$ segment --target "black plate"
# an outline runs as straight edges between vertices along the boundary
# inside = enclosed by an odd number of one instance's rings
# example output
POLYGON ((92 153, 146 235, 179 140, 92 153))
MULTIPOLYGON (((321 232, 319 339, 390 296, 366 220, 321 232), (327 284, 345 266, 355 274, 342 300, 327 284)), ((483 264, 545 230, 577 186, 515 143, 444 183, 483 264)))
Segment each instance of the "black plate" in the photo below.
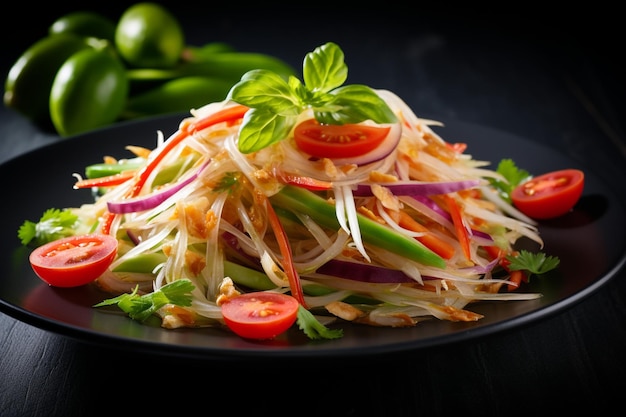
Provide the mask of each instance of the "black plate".
POLYGON ((412 328, 391 329, 345 324, 343 339, 310 342, 299 330, 290 331, 273 341, 260 342, 246 341, 221 329, 186 329, 168 330, 135 322, 123 315, 92 308, 93 304, 111 296, 88 286, 71 289, 55 289, 41 282, 32 271, 28 261, 29 249, 20 246, 16 231, 25 219, 37 220, 45 209, 75 206, 91 200, 89 190, 72 190, 74 172, 82 172, 86 165, 101 162, 104 154, 120 158, 131 156, 123 149, 127 144, 155 147, 157 129, 167 136, 174 132, 182 116, 174 115, 123 124, 60 141, 20 156, 0 165, 0 178, 17 180, 20 187, 13 187, 2 215, 2 234, 0 257, 0 310, 22 321, 40 328, 89 342, 125 349, 143 350, 171 355, 196 356, 207 358, 235 359, 270 357, 320 357, 377 354, 436 346, 483 336, 515 327, 546 317, 576 303, 608 281, 625 262, 626 245, 624 234, 615 232, 626 230, 623 203, 593 172, 549 148, 500 131, 455 121, 438 130, 447 140, 467 142, 474 159, 493 161, 511 157, 520 166, 535 174, 563 168, 580 168, 586 172, 585 193, 572 212, 558 219, 540 223, 540 232, 545 242, 545 252, 561 259, 558 273, 548 279, 534 277, 526 290, 542 292, 543 297, 537 300, 473 304, 470 309, 486 316, 481 321, 469 323, 456 323, 434 319, 423 322, 412 328))

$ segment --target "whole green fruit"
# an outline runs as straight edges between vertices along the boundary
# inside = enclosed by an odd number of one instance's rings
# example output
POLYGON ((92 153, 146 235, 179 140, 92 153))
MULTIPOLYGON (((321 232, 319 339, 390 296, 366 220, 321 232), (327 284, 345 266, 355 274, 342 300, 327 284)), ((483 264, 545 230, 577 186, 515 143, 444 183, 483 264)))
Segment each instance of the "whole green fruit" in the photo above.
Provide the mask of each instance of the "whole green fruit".
POLYGON ((101 39, 105 39, 113 43, 116 29, 116 24, 109 18, 94 12, 88 11, 75 11, 62 16, 55 20, 49 28, 49 34, 70 33, 85 37, 95 37, 101 39))
POLYGON ((185 43, 184 34, 180 23, 167 9, 156 3, 145 2, 135 4, 127 9, 120 18, 116 27, 115 38, 115 45, 121 56, 130 66, 144 68, 171 68, 179 62, 185 43))
POLYGON ((35 123, 42 126, 51 127, 49 107, 49 98, 52 84, 58 70, 65 61, 76 52, 90 47, 84 38, 69 33, 48 36, 39 40, 29 47, 18 59, 10 69, 5 82, 5 88, 3 99, 5 106, 14 109, 35 123))
POLYGON ((116 120, 124 108, 128 97, 129 83, 124 66, 116 56, 108 50, 86 49, 76 53, 67 59, 58 71, 53 83, 49 99, 50 115, 56 131, 62 136, 70 136, 110 124, 116 120))
POLYGON ((198 108, 212 102, 224 100, 232 85, 229 81, 215 77, 189 76, 174 79, 144 92, 133 95, 128 101, 122 117, 130 119, 168 113, 187 112, 194 108, 198 108))

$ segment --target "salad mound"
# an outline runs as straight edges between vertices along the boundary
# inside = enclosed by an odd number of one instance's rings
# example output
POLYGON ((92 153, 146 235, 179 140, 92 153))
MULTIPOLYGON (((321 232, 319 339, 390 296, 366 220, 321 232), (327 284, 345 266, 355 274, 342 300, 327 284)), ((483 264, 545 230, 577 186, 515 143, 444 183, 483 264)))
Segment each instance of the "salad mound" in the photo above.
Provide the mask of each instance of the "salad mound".
MULTIPOLYGON (((43 230, 63 230, 67 235, 100 234, 117 237, 117 254, 105 272, 93 283, 113 295, 95 306, 116 305, 137 321, 159 316, 164 328, 224 326, 223 308, 242 294, 251 294, 256 307, 240 302, 247 318, 280 316, 283 310, 268 307, 260 294, 277 293, 297 299, 297 315, 291 306, 289 315, 310 338, 340 338, 342 329, 325 327, 346 321, 377 326, 407 327, 429 318, 454 321, 476 321, 483 317, 467 308, 472 302, 497 300, 520 301, 542 296, 519 290, 532 275, 542 275, 558 266, 558 258, 515 248, 520 238, 544 246, 535 221, 514 208, 506 191, 511 185, 511 176, 489 166, 491 162, 472 158, 470 145, 445 141, 432 127, 441 123, 420 118, 396 93, 360 85, 344 85, 348 74, 342 50, 334 43, 326 43, 305 56, 302 81, 292 75, 288 80, 268 70, 250 70, 233 86, 225 100, 194 109, 169 138, 158 132, 155 149, 128 146, 133 156, 124 160, 106 156, 104 163, 87 166, 86 179, 79 175, 74 188, 94 188, 95 200, 75 208, 49 210, 46 220, 49 226, 62 217, 64 228, 23 226, 18 233, 24 244, 44 241, 43 230)), ((528 175, 508 159, 499 164, 520 178, 528 175)), ((272 338, 276 332, 246 332, 272 338)), ((244 323, 259 330, 260 323, 244 323)), ((63 237, 52 233, 49 240, 63 237)))

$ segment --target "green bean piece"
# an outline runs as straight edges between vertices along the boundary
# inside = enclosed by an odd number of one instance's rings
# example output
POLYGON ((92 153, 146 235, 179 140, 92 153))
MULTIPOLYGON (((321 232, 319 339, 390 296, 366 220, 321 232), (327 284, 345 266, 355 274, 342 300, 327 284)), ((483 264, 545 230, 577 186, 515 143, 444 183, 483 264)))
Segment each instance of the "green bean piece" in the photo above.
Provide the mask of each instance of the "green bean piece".
MULTIPOLYGON (((445 260, 424 246, 416 240, 398 233, 364 216, 357 214, 361 234, 364 242, 387 250, 391 252, 422 264, 441 268, 445 268, 445 260)), ((295 186, 286 186, 281 191, 270 198, 273 203, 284 208, 299 212, 305 213, 322 226, 337 230, 340 226, 335 211, 335 207, 317 194, 295 186)))

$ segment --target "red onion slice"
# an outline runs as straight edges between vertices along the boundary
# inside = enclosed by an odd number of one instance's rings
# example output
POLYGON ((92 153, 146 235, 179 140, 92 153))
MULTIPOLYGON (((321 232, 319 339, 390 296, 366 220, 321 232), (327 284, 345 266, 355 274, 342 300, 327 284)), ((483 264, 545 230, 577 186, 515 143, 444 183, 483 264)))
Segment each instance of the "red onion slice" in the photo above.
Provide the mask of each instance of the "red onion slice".
POLYGON ((202 165, 194 174, 183 180, 178 182, 171 186, 162 188, 157 191, 150 194, 134 198, 118 201, 111 201, 107 202, 107 208, 111 213, 120 214, 131 213, 148 210, 157 206, 186 186, 195 180, 211 161, 209 160, 202 165))
POLYGON ((318 268, 316 272, 320 274, 333 276, 356 281, 370 283, 415 283, 416 281, 401 271, 367 264, 348 261, 344 261, 333 259, 318 268))
MULTIPOLYGON (((480 180, 465 180, 461 181, 437 182, 401 181, 378 184, 389 189, 395 196, 410 196, 415 197, 420 196, 451 193, 476 187, 480 185, 480 180)), ((361 197, 373 196, 370 185, 364 184, 359 184, 353 192, 353 195, 361 197)))

